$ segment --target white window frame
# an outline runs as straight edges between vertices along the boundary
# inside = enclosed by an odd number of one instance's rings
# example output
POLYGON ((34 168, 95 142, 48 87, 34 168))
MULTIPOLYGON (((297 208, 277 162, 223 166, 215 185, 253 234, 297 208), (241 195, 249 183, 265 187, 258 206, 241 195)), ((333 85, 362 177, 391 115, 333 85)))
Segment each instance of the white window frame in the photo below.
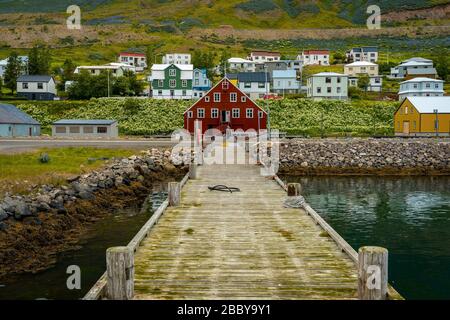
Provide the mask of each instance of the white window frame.
POLYGON ((261 120, 264 116, 264 112, 260 110, 259 112, 258 110, 258 115, 261 120))
POLYGON ((205 117, 205 108, 198 108, 197 111, 197 118, 200 119, 204 119, 205 117))
POLYGON ((214 119, 215 119, 219 118, 219 109, 217 108, 212 108, 211 111, 211 118, 214 119))
POLYGON ((172 77, 176 77, 176 69, 169 69, 169 76, 172 77))
POLYGON ((206 95, 208 96, 205 96, 205 102, 210 102, 210 96, 206 95))
POLYGON ((213 97, 213 101, 216 102, 221 102, 221 93, 215 92, 217 93, 214 93, 213 97))
POLYGON ((159 87, 163 87, 164 85, 164 80, 160 79, 158 81, 158 85, 159 87))
POLYGON ((239 119, 240 117, 240 109, 238 108, 233 108, 232 111, 232 118, 235 119, 239 119))
POLYGON ((182 80, 182 87, 187 87, 187 80, 183 79, 185 80, 182 80))
POLYGON ((253 119, 254 117, 254 109, 252 108, 247 108, 246 111, 246 118, 249 119, 253 119), (250 115, 251 112, 251 117, 250 115))
POLYGON ((236 92, 232 92, 231 94, 230 92, 230 102, 237 102, 237 94, 236 92))
POLYGON ((193 118, 193 111, 188 111, 187 116, 190 120, 191 119, 193 118))
POLYGON ((242 97, 241 95, 241 102, 244 102, 244 104, 247 100, 247 98, 244 94, 242 97))
POLYGON ((170 79, 169 82, 169 87, 172 88, 176 88, 176 79, 170 79))

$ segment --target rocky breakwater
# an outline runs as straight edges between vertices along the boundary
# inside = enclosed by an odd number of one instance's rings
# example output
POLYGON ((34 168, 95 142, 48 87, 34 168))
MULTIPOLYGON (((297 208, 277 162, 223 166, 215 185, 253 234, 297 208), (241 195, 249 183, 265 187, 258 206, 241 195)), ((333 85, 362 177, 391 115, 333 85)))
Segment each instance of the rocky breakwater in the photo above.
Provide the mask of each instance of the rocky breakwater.
POLYGON ((296 139, 282 142, 280 146, 280 174, 303 175, 332 174, 355 174, 362 175, 366 174, 387 175, 450 175, 450 140, 422 139, 393 139, 296 139))
POLYGON ((76 244, 88 224, 96 221, 107 214, 126 208, 140 207, 152 189, 152 185, 156 182, 165 182, 170 180, 179 179, 185 174, 186 168, 182 166, 174 166, 170 160, 170 152, 153 149, 139 155, 124 159, 119 159, 109 162, 100 170, 68 179, 67 184, 59 186, 47 185, 41 186, 38 192, 28 195, 8 195, 0 201, 0 276, 11 273, 35 272, 46 268, 55 261, 55 254, 71 247, 76 244))

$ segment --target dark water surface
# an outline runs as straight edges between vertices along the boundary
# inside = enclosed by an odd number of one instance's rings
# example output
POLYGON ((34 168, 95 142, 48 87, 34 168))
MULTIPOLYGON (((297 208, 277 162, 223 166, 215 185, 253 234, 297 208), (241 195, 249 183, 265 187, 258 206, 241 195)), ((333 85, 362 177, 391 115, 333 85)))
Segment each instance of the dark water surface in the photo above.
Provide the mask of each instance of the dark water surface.
POLYGON ((302 183, 306 200, 356 251, 360 246, 370 245, 386 247, 389 251, 389 278, 391 283, 406 299, 450 299, 450 177, 309 177, 305 178, 293 177, 284 177, 284 180, 302 183))

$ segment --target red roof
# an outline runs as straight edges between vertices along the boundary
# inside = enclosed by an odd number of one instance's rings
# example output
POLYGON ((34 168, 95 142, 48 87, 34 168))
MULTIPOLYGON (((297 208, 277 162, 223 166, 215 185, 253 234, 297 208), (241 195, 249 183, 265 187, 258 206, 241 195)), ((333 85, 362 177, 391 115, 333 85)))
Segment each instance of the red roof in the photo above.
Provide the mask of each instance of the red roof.
POLYGON ((146 57, 146 54, 140 53, 125 52, 121 52, 120 55, 121 56, 131 56, 142 57, 146 57))
POLYGON ((323 54, 327 55, 331 52, 328 50, 303 50, 304 54, 323 54))

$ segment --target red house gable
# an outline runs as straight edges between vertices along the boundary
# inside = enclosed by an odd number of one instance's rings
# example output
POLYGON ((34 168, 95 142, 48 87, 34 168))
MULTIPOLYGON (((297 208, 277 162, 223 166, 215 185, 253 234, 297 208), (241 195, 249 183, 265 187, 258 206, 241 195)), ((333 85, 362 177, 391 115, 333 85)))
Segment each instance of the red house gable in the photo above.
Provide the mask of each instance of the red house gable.
POLYGON ((226 78, 224 78, 203 97, 199 100, 184 113, 184 125, 185 129, 192 133, 194 132, 194 123, 196 119, 202 121, 202 126, 203 132, 209 129, 215 128, 225 133, 226 129, 231 129, 235 130, 240 129, 246 131, 250 129, 258 130, 266 129, 267 125, 267 113, 262 109, 244 93, 226 78))

